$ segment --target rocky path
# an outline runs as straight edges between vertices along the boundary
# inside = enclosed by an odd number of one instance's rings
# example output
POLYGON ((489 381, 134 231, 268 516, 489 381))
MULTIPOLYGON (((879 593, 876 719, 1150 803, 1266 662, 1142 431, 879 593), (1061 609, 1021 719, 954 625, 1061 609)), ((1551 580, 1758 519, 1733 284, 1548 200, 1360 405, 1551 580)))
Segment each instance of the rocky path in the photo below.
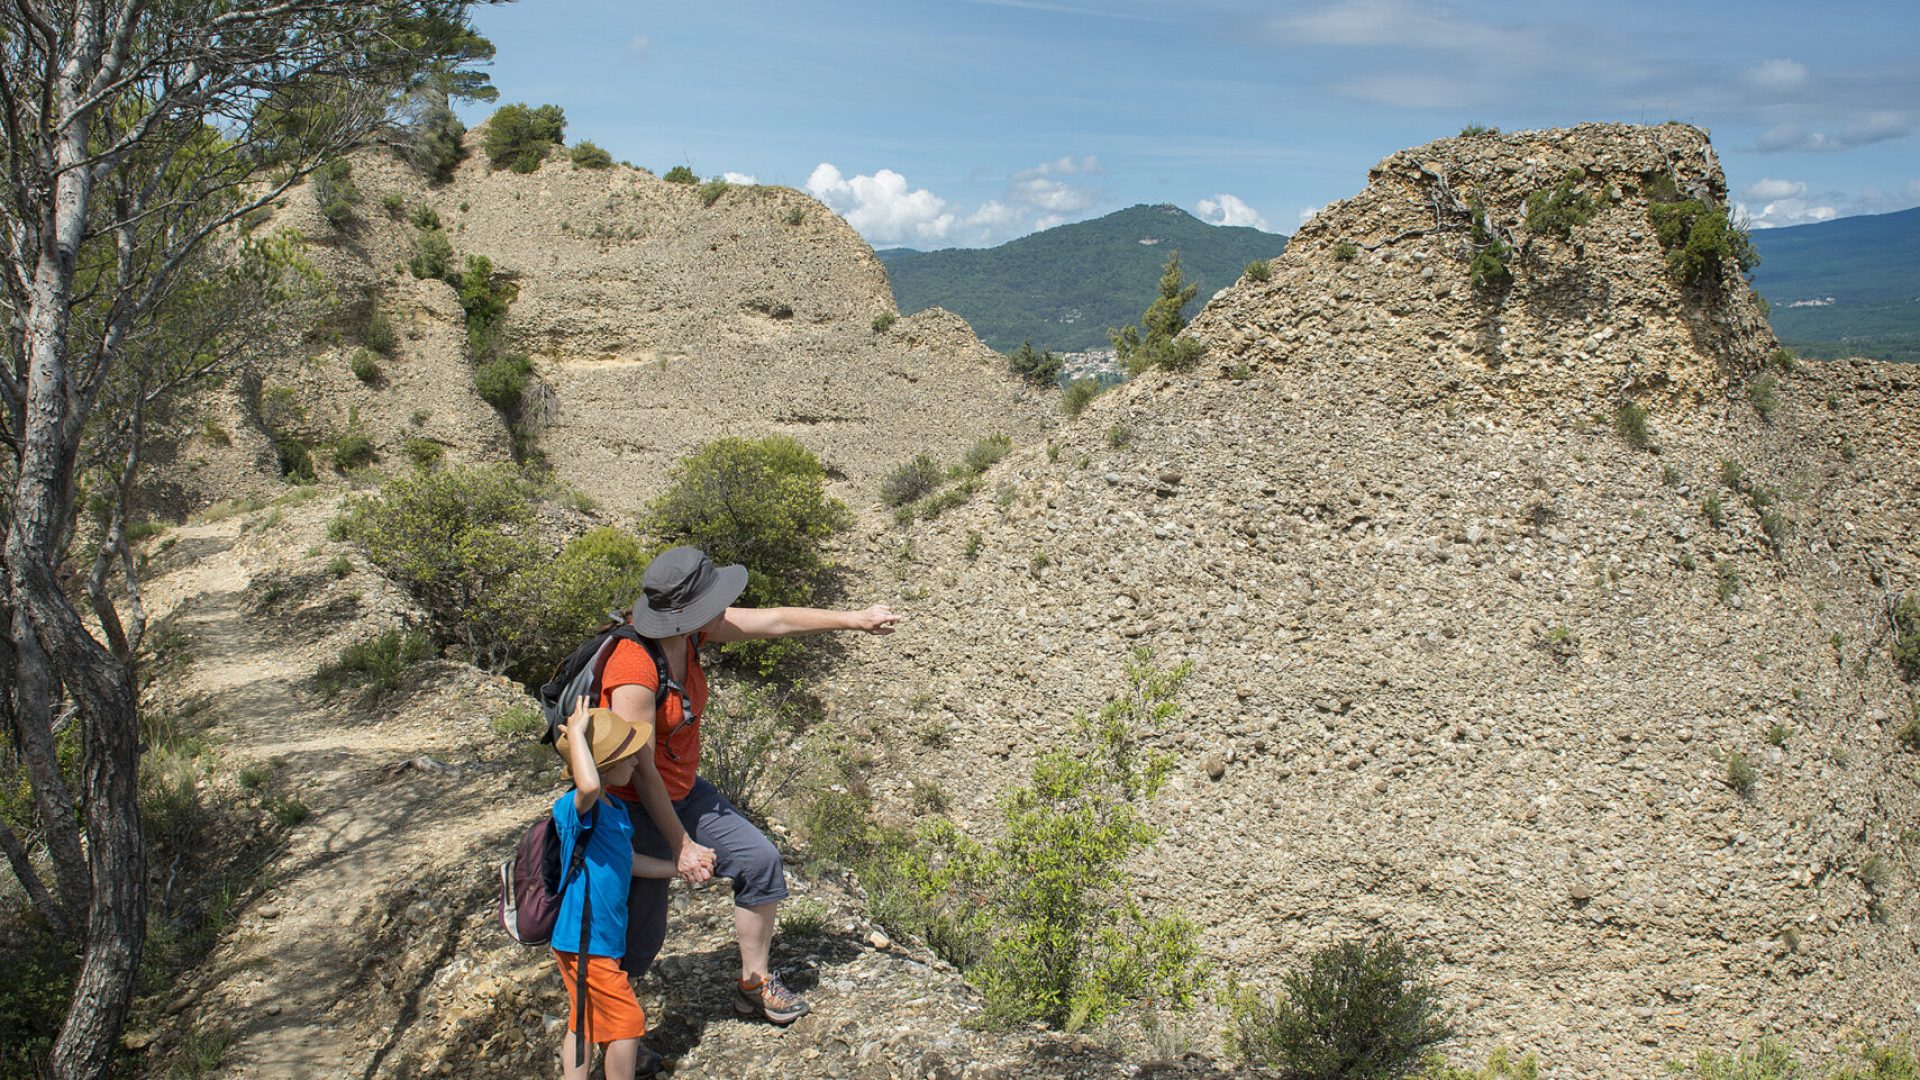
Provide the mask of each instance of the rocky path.
MULTIPOLYGON (((566 998, 545 951, 515 945, 492 924, 493 867, 559 786, 550 760, 526 738, 494 733, 493 719, 525 699, 518 688, 451 661, 418 664, 397 692, 376 705, 346 693, 328 701, 312 686, 314 670, 347 643, 400 624, 406 603, 362 567, 336 577, 327 564, 347 549, 324 538, 330 504, 257 512, 174 530, 152 564, 148 600, 155 617, 186 642, 192 659, 165 692, 207 701, 221 762, 212 797, 243 799, 237 776, 249 769, 268 808, 305 807, 283 849, 238 901, 231 928, 206 961, 170 992, 166 1027, 151 1058, 155 1075, 172 1075, 190 1039, 224 1032, 232 1041, 213 1076, 273 1079, 551 1074, 566 998)), ((1213 1070, 1197 1061, 1135 1065, 1151 1051, 1078 1037, 974 1032, 975 996, 945 964, 890 940, 867 920, 856 899, 832 883, 794 880, 795 902, 776 946, 775 965, 815 1006, 814 1014, 785 1030, 733 1016, 727 990, 736 965, 726 887, 676 891, 667 951, 641 987, 655 1045, 681 1076, 966 1077, 1177 1075, 1213 1070)))

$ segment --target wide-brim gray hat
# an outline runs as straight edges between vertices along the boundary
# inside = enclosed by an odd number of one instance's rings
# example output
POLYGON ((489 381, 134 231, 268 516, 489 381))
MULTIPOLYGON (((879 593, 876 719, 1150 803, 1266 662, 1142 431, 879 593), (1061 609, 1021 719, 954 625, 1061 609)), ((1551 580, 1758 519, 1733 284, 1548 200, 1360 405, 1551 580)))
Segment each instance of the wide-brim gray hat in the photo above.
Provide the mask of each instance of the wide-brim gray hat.
POLYGON ((684 546, 667 549, 650 562, 643 574, 643 595, 635 602, 630 619, 640 634, 653 638, 671 637, 697 630, 721 614, 744 590, 748 582, 748 570, 739 564, 718 567, 698 548, 684 546))

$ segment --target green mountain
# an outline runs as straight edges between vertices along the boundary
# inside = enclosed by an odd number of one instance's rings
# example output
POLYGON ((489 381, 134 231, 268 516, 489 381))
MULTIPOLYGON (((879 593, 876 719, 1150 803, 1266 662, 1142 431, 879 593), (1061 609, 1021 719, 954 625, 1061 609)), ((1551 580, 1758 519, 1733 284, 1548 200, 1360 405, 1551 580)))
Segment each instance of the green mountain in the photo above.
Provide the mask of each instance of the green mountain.
POLYGON ((1814 357, 1857 356, 1920 362, 1920 207, 1889 214, 1859 216, 1808 225, 1755 231, 1751 237, 1762 259, 1753 276, 1755 286, 1771 305, 1771 322, 1777 336, 1796 351, 1814 357))
POLYGON ((963 316, 986 344, 1005 352, 1028 340, 1037 348, 1074 351, 1108 347, 1108 329, 1137 322, 1154 297, 1162 267, 1171 251, 1179 251, 1187 278, 1200 286, 1189 316, 1215 292, 1237 280, 1248 261, 1278 256, 1287 237, 1252 228, 1209 225, 1172 205, 1139 205, 1093 220, 1055 227, 988 249, 950 249, 928 252, 892 248, 877 253, 886 265, 901 313, 910 314, 937 305, 963 316))

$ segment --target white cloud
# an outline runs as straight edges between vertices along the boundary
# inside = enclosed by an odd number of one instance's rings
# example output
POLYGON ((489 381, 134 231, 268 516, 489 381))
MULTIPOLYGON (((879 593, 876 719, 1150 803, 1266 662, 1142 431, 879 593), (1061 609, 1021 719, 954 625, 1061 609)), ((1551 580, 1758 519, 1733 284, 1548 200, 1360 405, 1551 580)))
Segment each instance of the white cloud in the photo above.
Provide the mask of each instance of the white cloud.
POLYGON ((729 184, 741 186, 751 186, 759 184, 758 178, 750 174, 728 171, 722 173, 721 178, 729 184))
POLYGON ((1022 215, 1021 211, 996 200, 989 200, 961 222, 962 227, 974 235, 999 236, 1015 230, 1022 215))
POLYGON ((1834 206, 1795 197, 1779 199, 1768 203, 1756 210, 1743 203, 1736 206, 1736 214, 1751 228, 1764 229, 1827 221, 1839 217, 1839 210, 1834 206))
POLYGON ((1769 59, 1743 74, 1743 80, 1749 87, 1764 92, 1776 94, 1786 94, 1803 88, 1809 83, 1809 70, 1806 65, 1790 59, 1769 59))
POLYGON ((1877 111, 1858 117, 1835 132, 1812 131, 1795 124, 1777 125, 1761 135, 1753 148, 1761 152, 1800 151, 1816 152, 1839 151, 1902 137, 1911 133, 1915 129, 1912 117, 1901 112, 1877 111))
POLYGON ((904 175, 884 168, 871 175, 844 176, 836 166, 823 162, 814 169, 805 184, 806 190, 843 216, 854 229, 875 246, 916 245, 945 242, 957 220, 945 201, 925 188, 911 190, 904 175))
POLYGON ((1798 197, 1804 195, 1808 186, 1802 182, 1768 178, 1764 178, 1748 186, 1746 193, 1749 197, 1758 200, 1778 200, 1798 197))
POLYGON ((1234 226, 1249 226, 1265 231, 1271 229, 1266 219, 1242 200, 1233 195, 1222 193, 1209 198, 1203 198, 1196 203, 1196 209, 1201 219, 1215 225, 1234 226))
POLYGON ((645 35, 633 35, 628 44, 628 48, 631 55, 636 59, 643 62, 649 60, 651 56, 652 43, 649 37, 645 35))

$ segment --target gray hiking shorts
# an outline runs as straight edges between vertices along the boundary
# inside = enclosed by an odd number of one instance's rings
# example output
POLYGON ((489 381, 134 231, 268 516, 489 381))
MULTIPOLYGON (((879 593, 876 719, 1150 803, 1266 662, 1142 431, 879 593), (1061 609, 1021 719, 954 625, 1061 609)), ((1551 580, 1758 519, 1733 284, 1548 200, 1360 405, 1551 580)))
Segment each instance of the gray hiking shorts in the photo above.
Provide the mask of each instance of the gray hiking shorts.
MULTIPOLYGON (((673 803, 677 818, 693 841, 715 850, 714 876, 732 880, 737 907, 753 907, 782 900, 788 896, 782 859, 776 847, 715 788, 703 778, 697 778, 686 799, 673 803)), ((629 902, 626 952, 620 966, 632 976, 644 975, 664 944, 668 909, 668 880, 636 878, 632 881, 629 902)), ((627 808, 633 827, 633 848, 637 852, 672 861, 671 850, 643 805, 629 802, 627 808)))

